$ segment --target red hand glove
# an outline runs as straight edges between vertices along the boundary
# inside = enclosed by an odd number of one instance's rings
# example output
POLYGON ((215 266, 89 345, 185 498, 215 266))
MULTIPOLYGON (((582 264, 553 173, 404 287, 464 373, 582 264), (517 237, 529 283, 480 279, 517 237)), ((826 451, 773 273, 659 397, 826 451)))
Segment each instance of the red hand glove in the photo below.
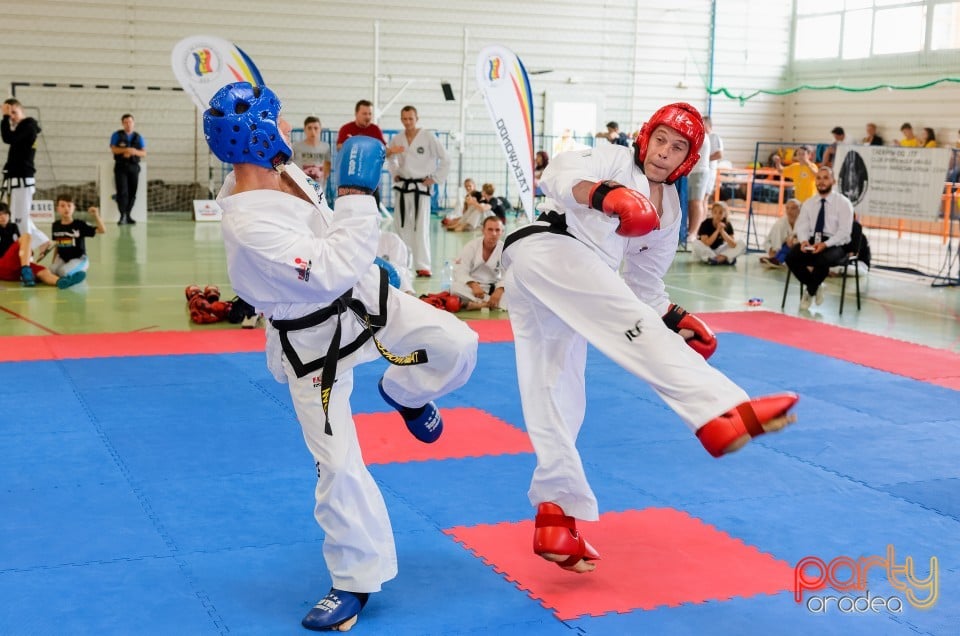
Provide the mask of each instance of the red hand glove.
POLYGON ((715 335, 709 327, 699 318, 677 305, 671 304, 667 312, 662 318, 665 324, 672 330, 679 333, 681 329, 687 329, 694 332, 694 336, 686 341, 689 346, 707 359, 714 353, 718 345, 715 335))
POLYGON ((602 181, 596 183, 591 189, 589 195, 590 207, 601 211, 609 216, 618 216, 620 224, 615 232, 626 237, 637 237, 645 235, 660 228, 659 215, 655 207, 645 195, 612 181, 602 181))

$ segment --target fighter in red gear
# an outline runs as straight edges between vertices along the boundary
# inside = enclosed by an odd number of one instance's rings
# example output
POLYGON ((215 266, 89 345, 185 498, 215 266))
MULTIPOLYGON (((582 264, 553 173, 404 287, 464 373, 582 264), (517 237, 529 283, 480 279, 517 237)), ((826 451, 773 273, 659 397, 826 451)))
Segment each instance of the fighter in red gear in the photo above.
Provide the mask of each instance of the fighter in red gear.
POLYGON ((753 399, 740 387, 705 361, 716 349, 717 337, 703 321, 671 302, 663 280, 676 252, 682 215, 674 181, 688 173, 697 160, 705 132, 700 114, 690 104, 678 103, 660 108, 640 130, 634 152, 614 144, 559 154, 550 161, 539 182, 545 197, 538 220, 508 236, 503 253, 505 298, 515 338, 516 361, 525 424, 538 460, 527 496, 537 511, 533 553, 576 573, 593 571, 600 555, 576 527, 576 519, 598 520, 600 510, 575 444, 587 412, 584 376, 588 343, 648 384, 691 430, 710 454, 717 457, 739 449, 752 438, 782 428, 796 419, 789 412, 798 398, 791 392, 753 399))

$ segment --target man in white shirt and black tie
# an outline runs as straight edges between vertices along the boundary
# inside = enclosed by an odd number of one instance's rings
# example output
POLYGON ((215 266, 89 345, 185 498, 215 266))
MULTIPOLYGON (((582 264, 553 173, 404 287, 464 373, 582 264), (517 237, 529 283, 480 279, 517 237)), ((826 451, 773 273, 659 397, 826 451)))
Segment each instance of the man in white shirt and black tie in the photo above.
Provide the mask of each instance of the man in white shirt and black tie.
POLYGON ((854 215, 852 202, 841 193, 832 191, 835 181, 832 169, 824 166, 819 168, 816 177, 817 195, 803 202, 794 230, 800 242, 792 248, 786 259, 786 263, 792 273, 804 286, 800 303, 800 311, 808 310, 814 297, 818 306, 824 301, 822 283, 828 275, 830 267, 842 262, 845 255, 843 246, 850 242, 854 215))

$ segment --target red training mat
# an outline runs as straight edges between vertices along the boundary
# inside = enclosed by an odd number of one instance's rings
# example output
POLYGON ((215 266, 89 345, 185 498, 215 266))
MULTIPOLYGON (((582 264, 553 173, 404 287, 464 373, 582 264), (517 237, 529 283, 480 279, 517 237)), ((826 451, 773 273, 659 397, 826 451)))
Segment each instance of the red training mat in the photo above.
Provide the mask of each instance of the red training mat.
POLYGON ((507 454, 532 453, 533 450, 526 432, 503 421, 482 410, 464 407, 440 410, 444 425, 443 433, 437 441, 431 444, 420 442, 409 433, 400 415, 396 412, 354 415, 363 456, 367 465, 388 463, 502 455, 507 454))
POLYGON ((666 606, 792 591, 794 567, 681 511, 669 508, 648 508, 643 510, 603 514, 597 523, 577 522, 585 537, 599 552, 601 557, 594 572, 579 574, 563 570, 532 553, 533 521, 451 528, 444 531, 550 610, 561 620, 666 606))

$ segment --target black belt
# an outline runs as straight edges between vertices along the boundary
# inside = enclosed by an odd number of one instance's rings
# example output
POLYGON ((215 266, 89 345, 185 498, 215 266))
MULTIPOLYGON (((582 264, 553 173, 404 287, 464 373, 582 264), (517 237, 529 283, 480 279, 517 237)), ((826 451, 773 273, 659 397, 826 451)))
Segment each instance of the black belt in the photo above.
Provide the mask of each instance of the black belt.
POLYGON ((415 193, 415 199, 414 222, 418 221, 419 213, 419 204, 422 196, 429 194, 419 189, 416 184, 425 183, 425 178, 415 179, 408 179, 400 178, 400 185, 395 185, 393 189, 399 192, 399 202, 400 224, 401 227, 405 226, 405 215, 406 211, 405 200, 405 194, 410 193, 415 193))
POLYGON ((407 355, 399 356, 388 351, 376 338, 374 334, 386 325, 389 279, 386 270, 380 268, 379 314, 371 315, 362 302, 352 297, 352 290, 347 291, 328 306, 300 318, 280 320, 270 319, 271 325, 278 330, 282 349, 299 379, 321 368, 321 397, 325 420, 325 434, 332 435, 328 412, 330 394, 335 380, 338 361, 356 351, 369 340, 373 340, 379 353, 391 364, 403 366, 427 363, 428 357, 425 349, 418 349, 407 355), (325 356, 305 363, 300 358, 289 339, 288 333, 320 325, 333 317, 337 319, 336 328, 325 356), (351 311, 366 328, 354 341, 341 348, 342 315, 351 311))
POLYGON ((8 177, 4 176, 2 184, 2 190, 21 188, 22 187, 31 187, 35 186, 35 177, 8 177))
POLYGON ((548 211, 540 214, 535 222, 547 223, 544 225, 530 224, 513 232, 505 238, 503 251, 511 245, 521 239, 531 235, 546 232, 562 235, 578 240, 568 232, 568 226, 566 220, 566 216, 554 211, 548 211))

